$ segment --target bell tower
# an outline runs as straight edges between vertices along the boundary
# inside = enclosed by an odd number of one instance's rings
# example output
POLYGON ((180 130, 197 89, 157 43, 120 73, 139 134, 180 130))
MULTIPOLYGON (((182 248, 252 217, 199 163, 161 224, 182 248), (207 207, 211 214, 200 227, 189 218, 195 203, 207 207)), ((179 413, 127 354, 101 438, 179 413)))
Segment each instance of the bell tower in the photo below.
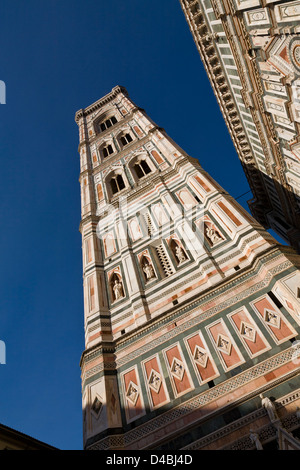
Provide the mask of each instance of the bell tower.
MULTIPOLYGON (((211 433, 210 421, 214 421, 214 430, 241 419, 240 429, 249 436, 248 416, 260 407, 259 394, 274 395, 279 403, 286 391, 280 384, 289 379, 289 390, 300 390, 295 344, 299 333, 300 317, 299 292, 300 283, 299 258, 292 249, 281 246, 225 191, 201 167, 198 160, 189 156, 131 100, 125 88, 116 86, 109 94, 90 106, 76 113, 80 141, 81 231, 82 235, 85 347, 81 360, 82 378, 84 445, 86 449, 182 449, 197 445, 202 449, 211 433)), ((240 437, 228 430, 224 434, 234 442, 240 437)), ((259 424, 273 426, 265 413, 259 424)), ((289 413, 283 406, 280 417, 289 413)), ((224 442, 219 442, 215 448, 223 448, 224 442)))

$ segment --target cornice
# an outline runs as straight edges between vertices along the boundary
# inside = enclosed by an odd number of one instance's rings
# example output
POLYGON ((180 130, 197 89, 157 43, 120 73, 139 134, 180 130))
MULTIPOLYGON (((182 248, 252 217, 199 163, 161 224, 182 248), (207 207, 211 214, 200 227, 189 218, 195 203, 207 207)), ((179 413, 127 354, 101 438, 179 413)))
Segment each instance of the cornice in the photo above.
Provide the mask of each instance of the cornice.
POLYGON ((99 216, 89 214, 89 215, 83 217, 81 221, 80 220, 79 228, 79 232, 82 233, 83 227, 86 225, 95 224, 97 225, 99 221, 99 216))
MULTIPOLYGON (((136 443, 159 430, 162 430, 169 422, 179 420, 195 411, 205 407, 209 410, 210 404, 214 402, 219 398, 233 392, 242 386, 247 384, 273 370, 290 362, 293 355, 293 348, 291 347, 251 367, 239 374, 218 384, 211 388, 157 416, 145 424, 140 425, 124 434, 124 444, 136 443)), ((181 428, 183 432, 189 432, 190 430, 213 417, 219 416, 242 403, 255 397, 260 393, 264 393, 270 388, 278 385, 284 381, 288 381, 300 373, 296 370, 292 370, 285 375, 263 385, 256 389, 245 394, 228 405, 220 407, 213 408, 201 419, 191 424, 184 429, 181 428)), ((152 444, 152 446, 157 446, 163 443, 167 436, 160 433, 152 444)), ((90 448, 101 450, 106 444, 101 441, 90 448)), ((168 440, 178 437, 178 427, 176 430, 168 435, 168 440)), ((236 422, 232 423, 233 428, 236 422)), ((147 449, 146 445, 142 449, 147 449)))
POLYGON ((115 352, 115 341, 110 342, 112 343, 107 343, 101 342, 101 344, 97 344, 87 349, 81 354, 80 363, 80 367, 83 367, 83 362, 88 362, 92 360, 102 354, 114 354, 115 352))
MULTIPOLYGON (((260 253, 259 259, 249 268, 245 268, 237 275, 236 273, 228 279, 220 281, 219 283, 214 286, 213 293, 210 285, 203 293, 202 292, 200 299, 189 299, 178 307, 171 307, 171 309, 148 321, 146 325, 141 325, 136 329, 127 333, 113 341, 114 346, 110 346, 117 350, 137 340, 145 335, 150 334, 154 328, 164 327, 166 323, 170 323, 174 320, 186 315, 189 310, 193 311, 199 308, 202 303, 208 302, 211 295, 221 295, 220 290, 228 290, 232 285, 233 279, 242 279, 246 275, 253 272, 253 275, 257 275, 257 264, 261 257, 266 257, 265 252, 262 256, 260 253)), ((101 354, 104 350, 102 341, 82 353, 82 358, 86 356, 86 361, 93 360, 95 356, 101 354)), ((270 252, 266 255, 271 256, 270 252)), ((177 330, 175 334, 179 334, 177 330)), ((149 346, 151 348, 150 343, 149 346)))
MULTIPOLYGON (((193 158, 185 155, 183 155, 176 160, 173 167, 169 167, 164 170, 159 172, 155 175, 152 175, 152 178, 143 182, 138 182, 134 187, 130 186, 130 188, 123 190, 121 194, 115 195, 110 201, 108 205, 113 206, 118 210, 120 203, 124 197, 128 203, 142 196, 155 188, 158 184, 165 184, 167 179, 174 177, 178 175, 178 169, 183 166, 190 161, 194 166, 195 164, 193 158)), ((106 206, 98 213, 99 217, 105 217, 107 210, 106 206)), ((199 168, 197 169, 203 170, 199 162, 197 161, 199 168)), ((119 157, 117 161, 120 159, 119 157)))
MULTIPOLYGON (((263 165, 254 154, 251 139, 244 125, 244 120, 237 102, 235 93, 231 88, 230 81, 225 73, 218 47, 218 35, 212 32, 213 28, 206 16, 206 10, 202 1, 180 0, 181 4, 199 53, 216 97, 254 197, 248 203, 250 209, 256 219, 267 228, 271 227, 267 216, 271 212, 277 210, 268 186, 265 181, 264 174, 276 185, 276 196, 283 211, 283 217, 291 227, 298 229, 299 225, 296 198, 297 190, 291 185, 285 172, 286 166, 283 148, 288 148, 284 137, 280 138, 277 130, 278 126, 266 108, 263 97, 266 96, 259 67, 260 57, 259 52, 265 53, 261 48, 257 53, 243 17, 243 11, 247 11, 253 7, 249 7, 238 12, 232 0, 210 0, 216 16, 221 22, 242 87, 240 91, 244 104, 251 115, 260 142, 261 152, 264 156, 263 165)), ((299 32, 292 26, 279 27, 271 5, 265 5, 272 17, 272 22, 276 27, 271 27, 267 34, 277 37, 299 32)), ((286 240, 298 250, 297 241, 286 230, 286 240)), ((293 109, 290 108, 289 119, 293 122, 293 109)), ((293 102, 290 96, 287 106, 292 106, 293 102)), ((286 87, 286 94, 290 94, 290 87, 286 87)), ((271 223, 272 228, 276 231, 275 225, 271 223)))
MULTIPOLYGON (((85 146, 89 146, 94 145, 95 141, 103 139, 104 140, 106 136, 111 136, 112 131, 113 131, 115 135, 115 130, 122 126, 123 126, 128 123, 131 119, 133 119, 135 113, 143 110, 135 105, 126 116, 122 116, 122 120, 117 122, 114 126, 105 130, 100 133, 96 133, 92 136, 84 139, 79 143, 78 147, 78 151, 80 154, 80 151, 81 147, 85 146)), ((96 116, 95 120, 96 122, 98 118, 96 116)))
MULTIPOLYGON (((223 427, 212 433, 182 448, 182 450, 196 450, 200 449, 209 445, 213 442, 227 436, 231 433, 248 425, 255 422, 265 416, 267 416, 267 411, 263 408, 261 408, 239 419, 228 425, 223 427)), ((276 400, 276 404, 278 409, 284 408, 286 404, 300 399, 300 388, 286 396, 280 398, 276 400)), ((263 429, 268 428, 272 426, 272 424, 269 424, 263 428, 258 429, 257 431, 261 431, 263 429)), ((237 445, 238 441, 230 443, 229 447, 237 445)), ((284 421, 290 416, 295 415, 292 413, 282 419, 284 421)), ((247 434, 241 438, 242 440, 246 439, 250 436, 247 434)), ((256 448, 253 444, 252 449, 256 448)))
MULTIPOLYGON (((229 307, 237 302, 236 298, 240 299, 249 296, 252 287, 245 291, 243 291, 238 295, 230 297, 230 290, 236 289, 236 283, 242 284, 248 276, 258 277, 259 271, 264 268, 263 260, 267 263, 269 259, 274 259, 278 253, 278 249, 275 247, 257 255, 251 266, 243 269, 237 276, 236 273, 229 278, 221 280, 212 288, 211 286, 204 290, 201 294, 189 299, 183 304, 176 308, 172 308, 168 311, 148 321, 146 325, 142 325, 138 329, 128 332, 116 340, 116 346, 117 350, 127 346, 127 344, 151 332, 154 326, 156 330, 159 326, 163 326, 167 323, 176 320, 176 322, 185 317, 189 311, 194 312, 200 308, 204 308, 196 319, 193 320, 192 323, 199 324, 218 313, 222 310, 229 307), (212 295, 215 299, 216 306, 207 311, 204 306, 210 302, 212 295), (224 292, 226 292, 228 299, 218 304, 218 298, 222 300, 222 296, 224 296, 224 292)), ((291 261, 285 260, 283 269, 286 269, 292 265, 291 261)), ((265 277, 262 283, 264 286, 269 284, 271 280, 265 277)), ((174 333, 175 337, 179 331, 179 327, 174 333)), ((187 328, 186 325, 182 325, 183 329, 187 328)), ((273 274, 273 267, 269 272, 273 274)), ((261 288, 259 282, 258 289, 261 288)), ((149 349, 153 346, 149 344, 149 349)), ((128 356, 126 359, 131 360, 128 356)))
POLYGON ((149 134, 146 135, 138 140, 128 144, 125 148, 123 151, 123 149, 111 157, 100 163, 97 167, 93 169, 93 176, 95 176, 99 173, 106 170, 108 168, 112 165, 131 153, 132 152, 136 151, 137 149, 145 144, 151 140, 149 136, 149 134))
POLYGON ((224 74, 217 49, 214 43, 217 39, 215 35, 209 31, 209 27, 206 22, 204 14, 200 11, 194 12, 191 7, 199 3, 193 2, 189 4, 181 0, 181 4, 204 66, 210 80, 215 95, 232 139, 245 172, 252 191, 256 198, 258 193, 264 192, 264 200, 269 198, 262 182, 257 180, 254 185, 250 172, 251 168, 257 169, 257 165, 252 153, 243 125, 238 108, 232 95, 227 79, 224 74))
POLYGON ((79 120, 82 116, 83 117, 87 116, 96 111, 117 97, 117 95, 121 93, 128 97, 129 96, 127 91, 125 87, 119 86, 117 86, 112 89, 112 91, 97 101, 86 108, 78 110, 75 115, 75 120, 77 124, 79 120))

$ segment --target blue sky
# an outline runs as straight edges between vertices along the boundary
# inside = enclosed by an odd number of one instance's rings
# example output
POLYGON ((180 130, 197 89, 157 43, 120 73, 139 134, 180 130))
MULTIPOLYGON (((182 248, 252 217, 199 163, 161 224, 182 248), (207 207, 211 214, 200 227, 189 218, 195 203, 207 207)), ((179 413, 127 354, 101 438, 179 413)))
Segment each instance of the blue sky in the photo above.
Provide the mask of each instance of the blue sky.
MULTIPOLYGON (((234 197, 244 194, 249 188, 183 14, 178 0, 110 0, 84 0, 2 0, 0 10, 1 70, 0 79, 5 81, 7 89, 7 105, 0 105, 0 144, 1 166, 0 205, 1 220, 0 321, 0 339, 6 342, 7 365, 0 365, 0 422, 61 449, 82 449, 80 356, 84 348, 81 239, 78 229, 80 220, 78 132, 74 117, 76 111, 93 103, 117 85, 125 86, 133 100, 185 150, 192 156, 198 158, 204 168, 234 197)), ((245 208, 249 194, 238 200, 245 208)))

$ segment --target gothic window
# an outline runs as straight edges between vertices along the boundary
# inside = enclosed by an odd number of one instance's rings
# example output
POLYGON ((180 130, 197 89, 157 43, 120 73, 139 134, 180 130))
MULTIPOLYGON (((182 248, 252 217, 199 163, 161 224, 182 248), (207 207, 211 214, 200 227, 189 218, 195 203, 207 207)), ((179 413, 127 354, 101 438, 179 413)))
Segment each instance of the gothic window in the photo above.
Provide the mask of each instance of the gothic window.
POLYGON ((112 198, 117 194, 129 187, 129 184, 127 179, 123 168, 121 164, 118 164, 117 167, 113 168, 111 172, 110 172, 106 175, 105 182, 107 190, 108 198, 112 198))
POLYGON ((125 184, 123 177, 121 174, 116 174, 118 175, 115 175, 111 178, 110 183, 111 189, 113 194, 115 194, 119 192, 126 187, 125 184))
POLYGON ((156 169, 156 168, 147 153, 137 155, 129 161, 129 168, 133 178, 137 184, 140 180, 148 175, 153 173, 156 169))
POLYGON ((99 124, 100 129, 102 132, 113 126, 113 125, 117 123, 117 120, 115 116, 109 117, 111 118, 106 119, 99 124))
POLYGON ((134 219, 130 220, 128 225, 129 225, 130 232, 132 240, 135 241, 141 238, 142 238, 143 235, 138 221, 135 217, 134 219))
POLYGON ((154 215, 158 225, 161 226, 165 223, 169 223, 169 219, 165 213, 161 206, 161 204, 157 204, 154 206, 152 206, 152 211, 154 215))
POLYGON ((145 176, 151 172, 151 169, 148 164, 146 160, 140 160, 140 161, 135 163, 134 168, 138 178, 140 179, 141 178, 145 176))
POLYGON ((126 134, 122 134, 120 138, 120 141, 123 147, 127 145, 133 141, 133 140, 130 134, 128 133, 124 133, 126 134))
POLYGON ((105 158, 114 153, 114 152, 113 148, 111 144, 108 144, 108 145, 102 148, 102 154, 104 158, 105 158))

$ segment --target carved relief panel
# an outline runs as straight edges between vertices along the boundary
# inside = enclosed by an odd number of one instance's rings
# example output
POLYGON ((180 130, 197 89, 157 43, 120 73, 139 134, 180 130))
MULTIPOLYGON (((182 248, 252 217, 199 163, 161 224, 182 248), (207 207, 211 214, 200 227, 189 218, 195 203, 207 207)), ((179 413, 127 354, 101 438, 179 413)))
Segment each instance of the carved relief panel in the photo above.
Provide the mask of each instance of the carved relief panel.
POLYGON ((181 349, 180 345, 178 343, 163 351, 169 374, 173 391, 176 398, 186 393, 194 388, 187 365, 184 359, 181 349))
POLYGON ((170 400, 167 388, 165 382, 159 358, 156 354, 155 356, 149 358, 143 362, 143 369, 146 387, 148 397, 151 409, 155 409, 160 407, 169 402, 170 400))
POLYGON ((267 341, 263 334, 254 321, 248 311, 244 306, 242 309, 239 309, 231 313, 228 317, 231 321, 244 346, 250 357, 255 357, 268 350, 272 347, 270 345, 267 341))
POLYGON ((131 369, 126 371, 121 374, 121 380, 122 396, 125 409, 126 417, 128 423, 131 422, 145 414, 145 410, 144 403, 138 372, 137 367, 131 369))
POLYGON ((220 359, 222 365, 225 371, 228 371, 236 367, 245 362, 243 357, 238 348, 227 327, 222 319, 217 321, 206 327, 206 329, 209 335, 213 345, 220 359))
POLYGON ((219 373, 211 354, 207 345, 201 332, 196 333, 188 337, 184 340, 193 365, 195 371, 198 379, 201 385, 210 381, 219 376, 219 373))

